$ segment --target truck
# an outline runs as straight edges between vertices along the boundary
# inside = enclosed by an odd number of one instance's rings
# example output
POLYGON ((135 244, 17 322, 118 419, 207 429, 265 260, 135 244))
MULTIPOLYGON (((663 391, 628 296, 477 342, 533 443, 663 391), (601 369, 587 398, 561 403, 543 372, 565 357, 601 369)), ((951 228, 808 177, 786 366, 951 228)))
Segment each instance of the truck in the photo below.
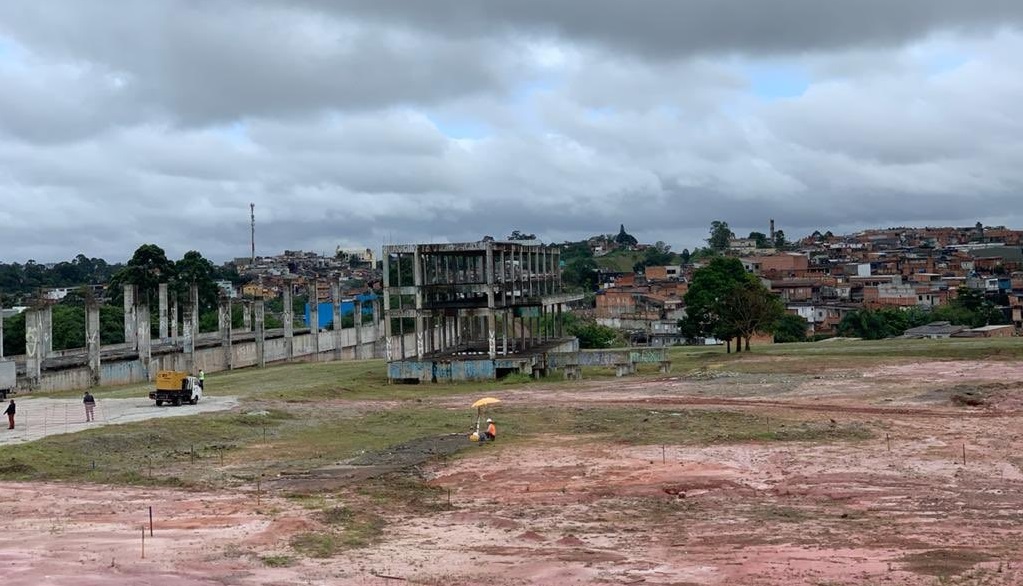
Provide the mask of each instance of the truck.
POLYGON ((7 398, 8 393, 12 392, 16 386, 16 366, 14 360, 5 360, 0 357, 0 400, 7 398))
POLYGON ((156 406, 161 406, 165 403, 169 403, 179 407, 184 401, 195 406, 202 397, 202 387, 198 379, 186 372, 178 371, 160 370, 156 378, 156 389, 149 393, 149 398, 155 401, 156 406))

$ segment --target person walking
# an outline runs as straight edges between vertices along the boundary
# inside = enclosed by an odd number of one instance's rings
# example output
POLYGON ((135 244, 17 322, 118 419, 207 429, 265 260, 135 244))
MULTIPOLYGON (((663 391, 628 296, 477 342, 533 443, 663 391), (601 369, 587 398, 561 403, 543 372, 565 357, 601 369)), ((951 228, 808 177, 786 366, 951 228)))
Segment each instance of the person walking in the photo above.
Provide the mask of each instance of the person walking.
POLYGON ((13 430, 15 427, 15 421, 16 405, 14 400, 12 399, 4 413, 7 415, 9 422, 9 430, 13 430))
POLYGON ((84 395, 83 402, 85 410, 86 418, 86 422, 94 421, 94 411, 96 403, 95 398, 87 390, 84 395))

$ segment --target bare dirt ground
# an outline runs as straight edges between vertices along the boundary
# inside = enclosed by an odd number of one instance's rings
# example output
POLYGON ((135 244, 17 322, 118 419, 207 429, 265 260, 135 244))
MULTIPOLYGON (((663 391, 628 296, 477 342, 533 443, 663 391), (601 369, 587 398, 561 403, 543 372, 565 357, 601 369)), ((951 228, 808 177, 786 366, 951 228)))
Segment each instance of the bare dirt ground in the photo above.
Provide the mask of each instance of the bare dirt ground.
POLYGON ((236 397, 206 396, 195 405, 156 407, 153 401, 146 398, 112 399, 105 398, 97 402, 94 421, 86 423, 84 407, 80 399, 24 398, 16 398, 17 412, 15 430, 6 429, 6 416, 0 434, 0 445, 32 441, 51 435, 76 432, 91 428, 163 417, 185 416, 200 413, 227 410, 238 405, 236 397))
MULTIPOLYGON (((1023 433, 1023 362, 892 361, 863 372, 839 370, 808 374, 704 373, 653 380, 585 381, 575 388, 524 389, 501 393, 506 404, 566 409, 578 405, 639 405, 652 411, 710 409, 776 415, 781 419, 866 426, 874 436, 863 441, 722 443, 707 445, 629 446, 550 433, 537 442, 489 445, 424 467, 431 485, 451 494, 451 506, 413 515, 393 515, 381 541, 322 560, 296 555, 288 543, 293 536, 316 529, 321 521, 294 499, 235 492, 215 493, 3 482, 4 513, 0 520, 0 564, 6 584, 236 584, 492 584, 807 585, 885 584, 910 586, 1023 584, 1023 433), (141 534, 150 504, 156 508, 155 534, 141 560, 141 534)), ((435 405, 462 404, 465 398, 425 399, 435 405)))

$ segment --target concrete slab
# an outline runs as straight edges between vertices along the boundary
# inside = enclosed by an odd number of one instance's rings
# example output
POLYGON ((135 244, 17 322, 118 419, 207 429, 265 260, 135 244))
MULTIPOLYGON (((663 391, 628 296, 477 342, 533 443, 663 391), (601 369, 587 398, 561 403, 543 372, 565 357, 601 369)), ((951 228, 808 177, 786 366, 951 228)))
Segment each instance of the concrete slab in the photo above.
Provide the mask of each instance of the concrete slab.
POLYGON ((95 421, 86 424, 84 408, 80 398, 70 399, 35 398, 16 398, 17 412, 15 430, 8 430, 6 416, 0 429, 0 445, 29 442, 51 435, 76 432, 91 428, 145 420, 156 418, 194 415, 200 413, 228 410, 238 405, 237 397, 229 396, 204 397, 197 405, 189 405, 156 407, 153 401, 146 398, 110 399, 97 398, 95 421))

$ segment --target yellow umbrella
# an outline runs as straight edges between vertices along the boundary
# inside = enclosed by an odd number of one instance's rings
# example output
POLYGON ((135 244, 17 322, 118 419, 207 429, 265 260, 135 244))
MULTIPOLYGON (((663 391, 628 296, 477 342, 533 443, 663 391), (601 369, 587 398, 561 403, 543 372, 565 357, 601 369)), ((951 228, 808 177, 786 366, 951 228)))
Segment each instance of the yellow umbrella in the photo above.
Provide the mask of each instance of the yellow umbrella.
POLYGON ((476 432, 479 433, 481 418, 482 420, 482 411, 485 406, 496 404, 501 402, 498 398, 487 397, 478 400, 472 404, 472 407, 477 409, 477 413, 476 432))

